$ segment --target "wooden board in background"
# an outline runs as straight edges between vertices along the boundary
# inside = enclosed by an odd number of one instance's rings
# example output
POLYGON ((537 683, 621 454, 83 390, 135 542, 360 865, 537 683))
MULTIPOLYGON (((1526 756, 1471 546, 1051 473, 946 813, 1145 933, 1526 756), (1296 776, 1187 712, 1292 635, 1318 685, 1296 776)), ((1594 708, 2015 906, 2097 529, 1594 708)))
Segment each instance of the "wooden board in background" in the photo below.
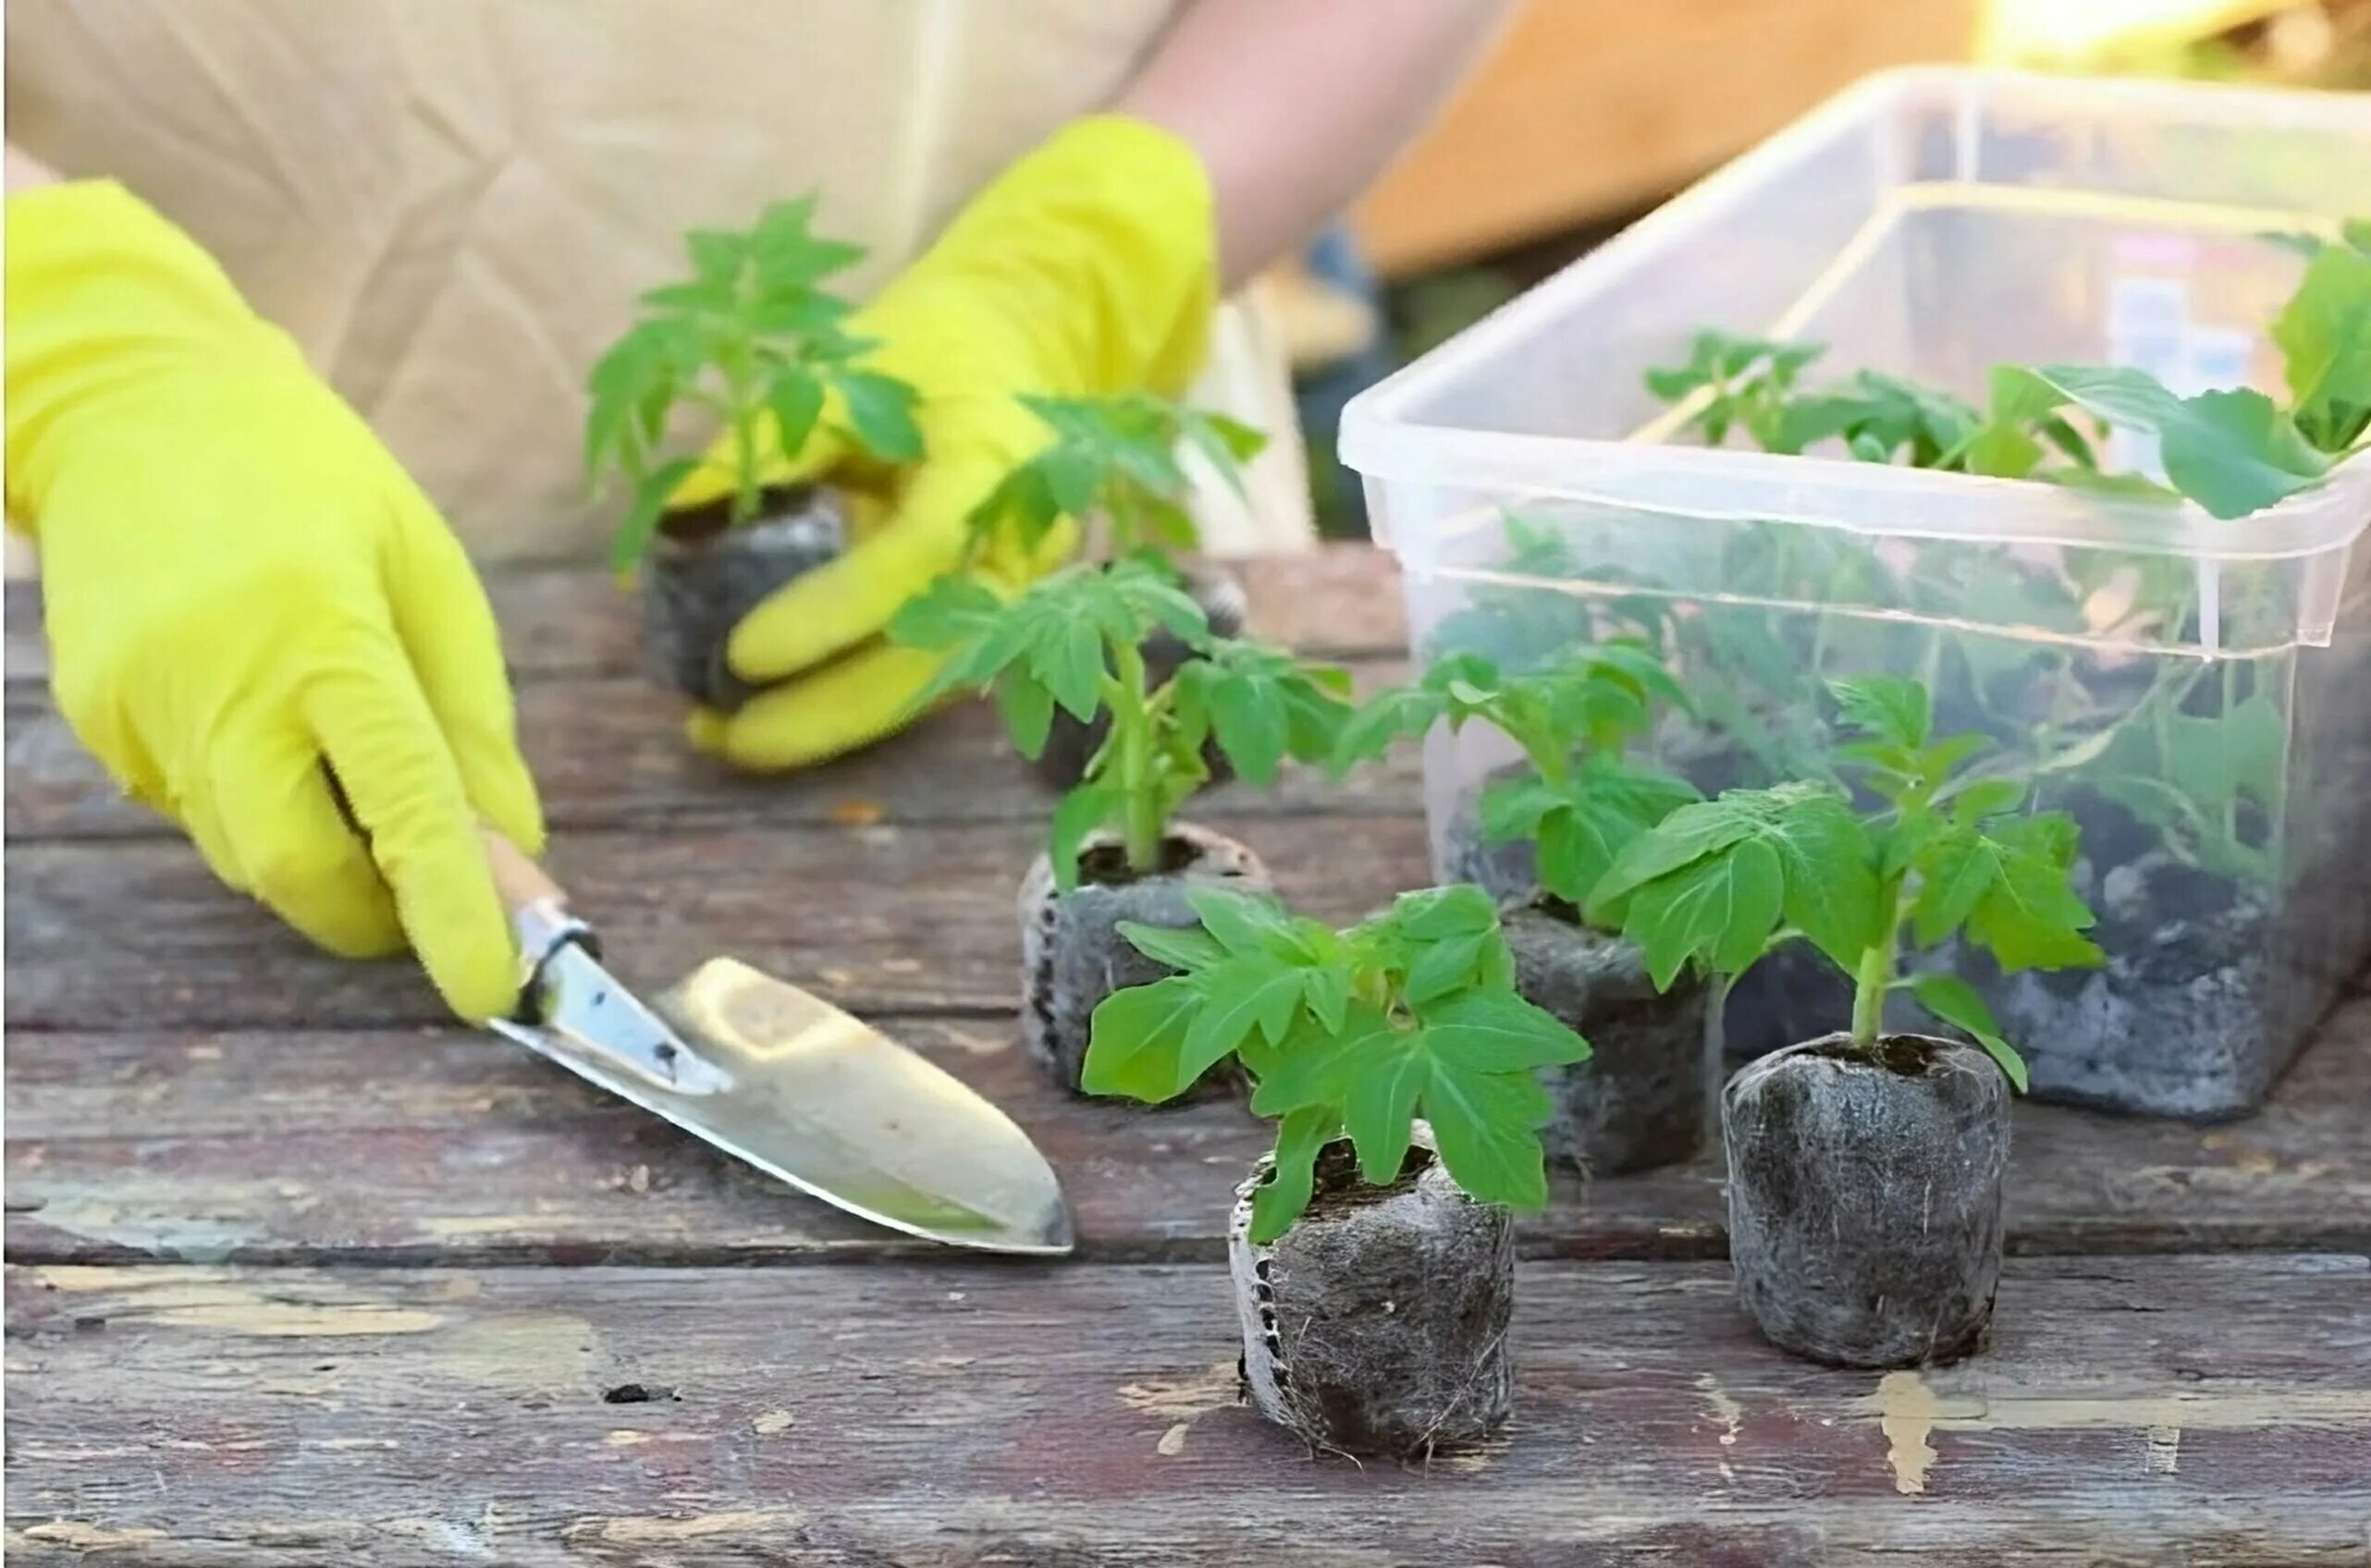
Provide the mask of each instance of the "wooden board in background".
POLYGON ((1865 74, 1898 64, 1966 59, 1972 38, 1975 0, 1528 0, 1490 58, 1434 128, 1398 161, 1356 209, 1355 228, 1370 262, 1396 276, 1456 263, 1547 235, 1622 216, 1657 202, 1775 132, 1865 74))

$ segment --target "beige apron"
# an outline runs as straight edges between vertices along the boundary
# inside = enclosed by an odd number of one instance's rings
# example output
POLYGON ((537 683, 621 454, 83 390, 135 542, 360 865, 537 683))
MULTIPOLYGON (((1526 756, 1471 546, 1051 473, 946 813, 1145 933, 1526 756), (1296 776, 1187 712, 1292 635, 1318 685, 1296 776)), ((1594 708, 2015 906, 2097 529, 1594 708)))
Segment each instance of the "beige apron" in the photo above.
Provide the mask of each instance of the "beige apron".
MULTIPOLYGON (((584 496, 578 462, 584 374, 646 286, 680 273, 683 229, 745 225, 769 199, 820 191, 818 228, 873 248, 848 285, 860 297, 914 255, 975 190, 1066 119, 1111 101, 1168 19, 1173 0, 10 0, 6 12, 8 139, 68 177, 116 177, 191 233, 373 423, 481 557, 584 556, 604 541, 614 513, 584 496)), ((1289 547, 1309 536, 1306 495, 1276 334, 1238 308, 1222 314, 1201 397, 1277 435, 1256 480, 1254 506, 1217 499, 1200 509, 1218 550, 1289 547)))

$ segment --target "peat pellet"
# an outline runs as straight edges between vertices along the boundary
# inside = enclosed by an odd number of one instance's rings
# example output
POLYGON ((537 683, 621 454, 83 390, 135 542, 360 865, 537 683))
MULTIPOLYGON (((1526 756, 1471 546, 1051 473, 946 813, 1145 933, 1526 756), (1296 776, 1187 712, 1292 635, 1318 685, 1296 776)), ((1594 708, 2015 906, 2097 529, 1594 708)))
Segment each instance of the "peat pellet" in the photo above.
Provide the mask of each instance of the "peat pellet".
POLYGON ((1273 1169, 1264 1156, 1238 1192, 1229 1231, 1230 1265, 1243 1334, 1242 1374, 1255 1409, 1318 1451, 1416 1458, 1477 1442, 1505 1424, 1512 1405, 1512 1366, 1506 1340, 1513 1303, 1514 1256, 1511 1218, 1505 1207, 1477 1202, 1457 1187, 1437 1158, 1430 1129, 1420 1121, 1398 1181, 1381 1189, 1360 1183, 1350 1145, 1339 1142, 1320 1153, 1315 1196, 1304 1216, 1272 1244, 1256 1246, 1248 1238, 1253 1194, 1273 1169))
POLYGON ((1682 975, 1669 992, 1657 993, 1642 953, 1634 942, 1582 925, 1569 906, 1552 900, 1524 900, 1502 909, 1502 927, 1516 962, 1517 991, 1588 1039, 1592 1053, 1586 1061, 1540 1070, 1555 1109, 1540 1133, 1549 1158, 1589 1174, 1617 1175, 1684 1161, 1693 1157, 1701 1140, 1705 1116, 1706 985, 1691 975, 1682 975))
POLYGON ((1069 892, 1058 892, 1050 857, 1040 853, 1021 882, 1018 903, 1023 951, 1023 1034, 1028 1048, 1063 1086, 1078 1091, 1094 1008, 1115 990, 1158 981, 1173 971, 1136 949, 1116 929, 1124 922, 1186 930, 1199 925, 1186 895, 1197 887, 1221 887, 1241 891, 1264 891, 1271 886, 1266 867, 1248 848, 1222 833, 1178 821, 1163 839, 1162 870, 1149 876, 1132 875, 1116 835, 1093 834, 1081 851, 1080 884, 1069 892))
MULTIPOLYGON (((1057 706, 1045 744, 1034 765, 1039 778, 1054 788, 1067 790, 1079 782, 1089 761, 1109 735, 1109 716, 1100 712, 1092 721, 1083 721, 1057 706)), ((1213 635, 1233 638, 1244 633, 1248 609, 1247 596, 1239 582, 1217 568, 1197 567, 1186 572, 1186 591, 1204 611, 1213 635)), ((1165 629, 1158 630, 1139 646, 1149 691, 1166 684, 1194 654, 1186 643, 1165 629)), ((1213 785, 1233 778, 1232 766, 1215 742, 1205 742, 1202 758, 1213 785)))
POLYGON ((731 672, 725 652, 733 627, 777 589, 840 556, 846 543, 846 504, 839 490, 808 484, 768 492, 767 516, 746 526, 725 529, 720 503, 670 518, 653 541, 639 570, 645 648, 652 672, 669 687, 722 711, 736 711, 756 689, 731 672))
POLYGON ((2001 1265, 2003 1182, 2010 1139, 2009 1086, 1998 1067, 1975 1047, 1908 1034, 1886 1035, 1873 1057, 1838 1034, 1780 1049, 1738 1071, 1724 1092, 1729 1245, 1740 1301, 1765 1337, 1786 1350, 1829 1365, 1893 1367, 1950 1361, 1979 1348, 1990 1319, 2001 1265))

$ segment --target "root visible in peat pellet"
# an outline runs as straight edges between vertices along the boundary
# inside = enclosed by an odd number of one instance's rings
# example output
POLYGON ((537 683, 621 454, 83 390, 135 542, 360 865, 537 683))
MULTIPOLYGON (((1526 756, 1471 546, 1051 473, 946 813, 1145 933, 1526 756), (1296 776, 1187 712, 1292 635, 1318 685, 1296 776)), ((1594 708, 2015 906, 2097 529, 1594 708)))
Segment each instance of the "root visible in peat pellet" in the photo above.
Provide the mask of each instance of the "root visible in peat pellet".
POLYGON ((1786 1350, 1837 1366, 1891 1367, 1952 1360, 1979 1347, 1989 1323, 2001 1265, 2003 1182, 2010 1138, 2009 1087, 1999 1069, 1976 1047, 1915 1035, 1885 1035, 1872 1057, 1840 1034, 1777 1050, 1737 1072, 1723 1096, 1730 1252, 1740 1300, 1765 1337, 1786 1350))
POLYGON ((1380 1189, 1360 1184, 1348 1144, 1331 1145, 1320 1157, 1317 1194, 1304 1217, 1271 1245, 1248 1241, 1252 1194, 1271 1169, 1265 1157, 1240 1189, 1229 1231, 1230 1263, 1243 1332, 1245 1385, 1254 1407, 1317 1450, 1415 1458, 1480 1441, 1505 1422, 1512 1405, 1512 1374, 1507 1334, 1513 1302, 1514 1261, 1511 1218, 1505 1207, 1476 1202, 1456 1186, 1438 1159, 1429 1128, 1421 1121, 1398 1182, 1380 1189))

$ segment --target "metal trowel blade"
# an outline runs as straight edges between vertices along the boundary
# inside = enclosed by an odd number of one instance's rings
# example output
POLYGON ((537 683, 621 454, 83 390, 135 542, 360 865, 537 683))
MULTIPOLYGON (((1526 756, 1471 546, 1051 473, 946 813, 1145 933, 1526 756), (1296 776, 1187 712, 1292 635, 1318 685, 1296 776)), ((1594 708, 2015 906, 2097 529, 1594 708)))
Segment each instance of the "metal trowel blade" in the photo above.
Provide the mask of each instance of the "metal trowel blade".
POLYGON ((656 1019, 580 949, 571 949, 588 973, 547 974, 550 1024, 501 1026, 504 1033, 735 1157, 838 1207, 899 1231, 958 1246, 1003 1253, 1061 1255, 1073 1247, 1073 1225, 1058 1180, 1030 1139, 998 1109, 947 1072, 821 998, 731 959, 712 959, 654 1000, 656 1019), (656 1053, 572 1047, 569 1035, 645 1034, 652 1025, 672 1034, 656 1053), (608 1013, 565 1029, 572 990, 608 1013))

